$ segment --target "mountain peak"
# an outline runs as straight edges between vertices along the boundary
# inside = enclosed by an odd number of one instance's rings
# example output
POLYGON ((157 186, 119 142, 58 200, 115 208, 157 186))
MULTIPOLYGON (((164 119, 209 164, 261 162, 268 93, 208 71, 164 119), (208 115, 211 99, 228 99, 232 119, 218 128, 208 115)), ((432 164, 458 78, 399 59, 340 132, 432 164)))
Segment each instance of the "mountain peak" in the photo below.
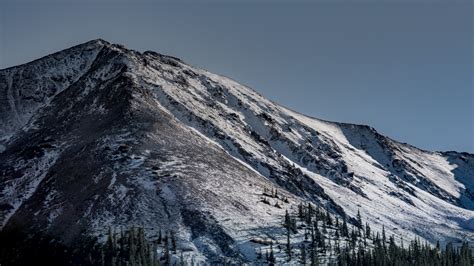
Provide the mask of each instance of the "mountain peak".
POLYGON ((81 46, 98 45, 104 46, 107 45, 111 45, 111 43, 103 39, 99 38, 95 39, 93 39, 79 44, 72 46, 74 47, 81 46))
POLYGON ((108 227, 117 228, 142 225, 148 238, 156 239, 161 229, 176 232, 178 247, 206 261, 227 257, 243 261, 255 261, 256 243, 268 243, 255 239, 271 238, 271 243, 282 243, 284 236, 276 234, 287 209, 291 211, 303 201, 320 207, 335 217, 349 217, 349 222, 355 221, 359 210, 370 227, 411 240, 416 236, 431 241, 472 240, 474 212, 474 161, 472 157, 456 153, 430 153, 392 140, 378 133, 371 127, 329 122, 305 116, 276 104, 250 89, 232 80, 186 64, 177 58, 149 51, 141 53, 99 39, 87 42, 10 70, 0 70, 0 107, 0 221, 4 231, 20 228, 29 234, 50 235, 69 245, 83 236, 94 236, 103 241, 108 227))

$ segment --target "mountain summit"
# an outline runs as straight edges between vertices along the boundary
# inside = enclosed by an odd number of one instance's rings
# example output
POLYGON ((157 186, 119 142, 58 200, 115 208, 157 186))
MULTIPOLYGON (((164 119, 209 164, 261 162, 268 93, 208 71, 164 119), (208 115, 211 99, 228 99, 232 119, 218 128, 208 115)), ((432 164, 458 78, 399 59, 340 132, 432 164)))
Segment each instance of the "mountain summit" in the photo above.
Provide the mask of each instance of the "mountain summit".
POLYGON ((419 237, 431 242, 466 241, 474 244, 474 154, 452 152, 430 152, 389 139, 368 126, 330 122, 306 116, 271 102, 253 90, 232 80, 189 65, 177 58, 149 51, 141 53, 101 40, 94 40, 47 56, 29 63, 0 71, 0 225, 3 231, 21 231, 32 235, 51 236, 68 246, 84 236, 94 236, 105 242, 108 228, 142 226, 147 239, 156 238, 163 231, 174 231, 178 248, 203 261, 230 258, 244 262, 255 261, 259 240, 271 238, 278 243, 278 231, 286 212, 302 202, 318 205, 336 217, 348 217, 349 223, 357 224, 357 211, 374 230, 385 231, 407 240, 419 237), (264 197, 269 190, 273 190, 270 197, 264 197))

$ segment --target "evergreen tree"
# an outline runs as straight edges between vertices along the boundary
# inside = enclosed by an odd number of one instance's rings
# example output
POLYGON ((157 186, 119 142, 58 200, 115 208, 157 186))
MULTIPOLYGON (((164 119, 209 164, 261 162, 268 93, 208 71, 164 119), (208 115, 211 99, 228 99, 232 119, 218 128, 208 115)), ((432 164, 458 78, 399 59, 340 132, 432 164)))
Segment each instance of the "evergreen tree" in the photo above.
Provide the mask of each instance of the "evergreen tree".
POLYGON ((162 241, 162 232, 160 227, 158 230, 159 231, 158 238, 158 243, 160 243, 161 245, 162 241))
POLYGON ((366 221, 365 230, 365 238, 370 238, 371 234, 371 230, 370 226, 366 221))
POLYGON ((358 208, 357 217, 357 225, 359 229, 362 229, 363 225, 361 216, 360 211, 358 208))
POLYGON ((274 256, 274 253, 272 244, 270 244, 270 253, 268 261, 269 265, 269 266, 273 266, 275 264, 276 260, 274 256))
POLYGON ((332 220, 328 207, 326 207, 326 222, 328 226, 332 226, 332 220))
POLYGON ((311 225, 312 218, 313 214, 313 210, 311 204, 308 204, 307 211, 306 209, 305 221, 308 226, 311 225))
POLYGON ((169 245, 168 241, 169 242, 167 237, 165 238, 164 249, 164 265, 166 266, 170 266, 171 264, 171 259, 169 245))
POLYGON ((383 224, 382 231, 382 242, 385 253, 387 251, 386 244, 387 240, 386 242, 386 237, 384 225, 383 224))
POLYGON ((301 202, 298 206, 298 218, 301 220, 303 220, 304 216, 303 204, 301 202))
POLYGON ((291 220, 287 209, 285 213, 284 227, 288 230, 290 229, 291 225, 291 220))
POLYGON ((291 250, 290 233, 290 228, 288 228, 287 231, 287 240, 286 249, 288 260, 289 261, 291 261, 291 250))
POLYGON ((180 264, 181 266, 185 266, 186 264, 186 263, 183 256, 183 252, 181 252, 180 257, 180 264))
POLYGON ((341 234, 343 237, 347 237, 349 236, 349 232, 348 228, 346 215, 344 213, 343 218, 343 222, 341 230, 341 234))
MULTIPOLYGON (((305 228, 305 234, 311 233, 311 244, 293 243, 293 247, 300 246, 299 261, 302 263, 309 259, 312 265, 319 265, 318 250, 325 259, 324 264, 333 265, 336 261, 338 265, 376 266, 380 265, 385 266, 473 266, 472 249, 467 242, 455 247, 453 243, 449 243, 443 248, 438 241, 433 247, 427 241, 423 241, 417 238, 407 243, 401 240, 399 245, 395 240, 396 236, 390 235, 387 240, 384 226, 381 231, 370 230, 367 223, 365 227, 365 236, 371 236, 372 245, 366 243, 367 238, 362 239, 357 236, 357 230, 355 222, 351 223, 352 229, 349 234, 350 238, 340 238, 336 237, 338 231, 342 231, 343 226, 334 229, 334 234, 322 234, 317 221, 312 218, 312 224, 305 228)), ((77 243, 77 249, 72 250, 49 239, 43 240, 37 238, 34 242, 22 243, 22 246, 16 246, 15 239, 8 239, 0 231, 0 261, 9 265, 92 265, 115 266, 156 266, 160 264, 160 259, 157 252, 157 244, 161 246, 161 242, 153 243, 147 240, 145 236, 145 229, 141 227, 122 228, 117 232, 110 227, 104 243, 98 243, 96 239, 91 239, 84 242, 77 243), (31 258, 17 256, 16 250, 31 247, 30 256, 49 255, 49 264, 42 261, 35 261, 31 258), (6 254, 10 254, 20 261, 15 261, 11 258, 5 258, 6 254), (10 245, 15 246, 12 250, 10 245)), ((164 265, 171 265, 171 250, 177 248, 172 242, 176 235, 172 232, 164 234, 161 240, 163 243, 163 253, 161 259, 164 265)), ((288 213, 285 224, 287 239, 286 251, 288 255, 288 260, 292 263, 293 250, 290 242, 291 232, 295 226, 296 222, 288 213)), ((270 265, 275 265, 276 261, 272 244, 270 244, 270 249, 266 251, 266 262, 270 265)), ((186 264, 183 251, 174 265, 182 265, 186 264)), ((260 260, 262 256, 261 248, 257 254, 260 260)), ((279 246, 281 252, 285 252, 284 245, 279 246)), ((326 223, 324 218, 319 225, 324 226, 326 223)), ((191 257, 191 266, 196 261, 191 257)), ((223 263, 233 263, 233 261, 226 261, 223 263)), ((299 234, 295 239, 301 239, 299 234)), ((313 213, 318 213, 317 208, 313 213)), ((307 208, 304 212, 309 212, 307 208)))
POLYGON ((360 211, 358 208, 357 216, 357 220, 358 236, 361 237, 362 235, 363 225, 361 216, 360 211))
POLYGON ((317 253, 316 248, 315 246, 311 246, 310 253, 311 266, 319 266, 318 254, 317 253))
POLYGON ((177 250, 176 241, 176 237, 174 231, 171 231, 170 235, 171 237, 172 250, 175 255, 177 250))
POLYGON ((306 246, 303 244, 302 243, 300 250, 301 250, 300 254, 301 254, 300 262, 304 265, 306 264, 306 246))

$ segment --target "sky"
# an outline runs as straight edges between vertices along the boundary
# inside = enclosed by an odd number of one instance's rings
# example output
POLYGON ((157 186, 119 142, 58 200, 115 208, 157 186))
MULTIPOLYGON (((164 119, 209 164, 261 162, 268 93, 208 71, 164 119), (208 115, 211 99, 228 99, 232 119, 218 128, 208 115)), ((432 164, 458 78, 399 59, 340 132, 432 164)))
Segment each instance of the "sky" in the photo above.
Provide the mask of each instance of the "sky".
POLYGON ((372 1, 368 0, 274 1, 158 1, 132 0, 60 1, 0 0, 0 69, 24 63, 65 48, 93 39, 100 38, 140 51, 151 50, 178 57, 191 64, 231 78, 254 89, 273 101, 304 114, 327 120, 370 125, 391 138, 430 150, 454 150, 474 153, 473 18, 473 1, 451 0, 392 0, 372 1))

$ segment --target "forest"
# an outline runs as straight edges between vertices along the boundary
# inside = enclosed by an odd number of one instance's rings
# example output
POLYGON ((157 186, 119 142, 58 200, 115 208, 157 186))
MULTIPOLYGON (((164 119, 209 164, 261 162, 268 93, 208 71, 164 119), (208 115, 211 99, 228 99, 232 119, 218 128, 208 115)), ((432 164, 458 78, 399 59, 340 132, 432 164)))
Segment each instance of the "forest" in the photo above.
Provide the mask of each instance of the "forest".
MULTIPOLYGON (((394 235, 387 236, 383 226, 381 232, 373 230, 358 212, 357 216, 350 218, 333 214, 329 209, 309 203, 301 203, 286 211, 281 223, 281 228, 285 236, 274 236, 273 240, 264 242, 256 251, 256 261, 250 264, 265 265, 306 265, 315 266, 319 265, 394 266, 472 266, 474 262, 472 250, 467 242, 457 247, 450 242, 443 247, 438 242, 435 246, 418 238, 406 242, 394 235)), ((55 238, 43 236, 31 236, 19 230, 0 231, 0 265, 92 265, 113 266, 202 265, 188 256, 184 257, 179 245, 175 232, 158 229, 159 234, 151 239, 146 237, 145 228, 137 226, 126 228, 107 228, 107 237, 105 242, 92 237, 88 237, 72 245, 65 245, 55 238)), ((264 189, 261 200, 265 204, 270 204, 270 199, 278 199, 285 203, 289 200, 277 194, 277 190, 264 189)), ((234 261, 230 258, 222 258, 208 263, 218 265, 232 265, 244 263, 243 261, 234 261)), ((276 203, 277 209, 282 207, 276 203)))

